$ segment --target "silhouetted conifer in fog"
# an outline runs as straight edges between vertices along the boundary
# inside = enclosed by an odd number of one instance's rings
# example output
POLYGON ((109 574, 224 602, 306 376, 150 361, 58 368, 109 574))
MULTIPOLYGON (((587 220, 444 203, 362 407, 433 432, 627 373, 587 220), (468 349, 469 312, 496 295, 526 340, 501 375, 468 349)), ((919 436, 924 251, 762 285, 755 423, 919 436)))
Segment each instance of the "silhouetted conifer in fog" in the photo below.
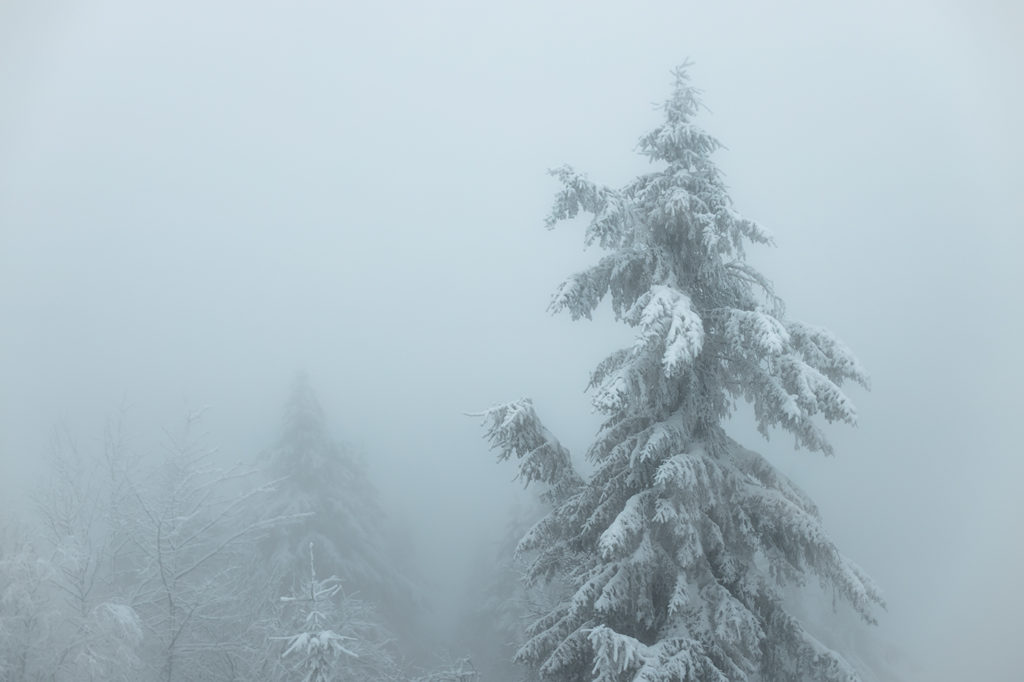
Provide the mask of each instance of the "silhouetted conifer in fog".
POLYGON ((385 615, 395 616, 399 612, 408 610, 414 594, 410 583, 397 568, 388 553, 386 544, 387 532, 375 489, 366 474, 363 464, 351 448, 334 440, 330 435, 323 410, 305 375, 299 375, 295 380, 285 410, 281 435, 275 447, 267 453, 269 475, 276 480, 276 491, 270 503, 271 514, 284 516, 307 515, 298 521, 273 529, 264 542, 264 554, 282 587, 308 576, 309 567, 305 549, 313 541, 317 546, 315 570, 322 575, 336 574, 349 591, 357 591, 362 597, 375 603, 385 615))
POLYGON ((547 227, 584 213, 591 215, 584 240, 608 252, 595 265, 568 278, 555 293, 550 310, 588 318, 606 296, 617 319, 636 330, 635 343, 608 356, 590 376, 593 404, 606 418, 587 454, 595 471, 586 479, 575 472, 568 452, 540 423, 529 399, 499 406, 485 413, 488 436, 502 459, 517 458, 522 479, 549 485, 553 510, 521 539, 519 552, 534 553, 529 576, 538 582, 557 576, 571 584, 570 596, 534 622, 516 658, 550 680, 652 681, 854 681, 859 675, 840 653, 824 647, 786 607, 782 588, 814 579, 833 590, 869 622, 882 597, 862 571, 840 553, 823 529, 814 503, 761 456, 732 440, 722 427, 740 398, 752 404, 760 432, 782 427, 804 448, 832 454, 820 421, 855 423, 855 408, 839 386, 848 379, 866 386, 869 380, 851 353, 830 332, 789 319, 769 281, 745 261, 744 245, 772 243, 765 230, 736 213, 711 154, 721 145, 693 122, 701 104, 683 66, 675 72, 675 89, 664 106, 665 122, 640 139, 639 148, 658 168, 616 189, 596 184, 567 166, 553 173, 562 182, 547 227))
POLYGON ((525 574, 532 558, 531 553, 516 554, 515 549, 522 535, 552 507, 535 496, 526 505, 518 506, 512 511, 505 531, 496 547, 478 559, 478 565, 466 590, 468 612, 461 617, 460 640, 465 642, 483 679, 528 681, 536 679, 535 672, 514 662, 514 653, 526 640, 526 627, 566 596, 566 586, 556 579, 541 587, 528 585, 525 574))

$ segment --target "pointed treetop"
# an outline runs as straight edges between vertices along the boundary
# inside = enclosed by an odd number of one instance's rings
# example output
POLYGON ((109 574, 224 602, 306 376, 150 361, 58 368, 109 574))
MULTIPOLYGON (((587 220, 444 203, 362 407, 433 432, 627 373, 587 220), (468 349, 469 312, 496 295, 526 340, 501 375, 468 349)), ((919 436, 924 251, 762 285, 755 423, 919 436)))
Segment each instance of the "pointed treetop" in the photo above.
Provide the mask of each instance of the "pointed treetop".
POLYGON ((552 171, 563 182, 546 223, 549 228, 582 212, 592 214, 583 240, 609 252, 594 265, 567 278, 553 295, 550 311, 568 311, 573 318, 589 317, 607 295, 615 316, 638 331, 635 345, 612 354, 596 369, 592 383, 595 407, 616 421, 643 416, 676 422, 682 433, 705 440, 713 450, 724 441, 721 426, 739 398, 752 403, 761 433, 777 426, 794 433, 798 444, 830 454, 832 449, 815 419, 855 423, 856 411, 839 387, 845 379, 867 385, 867 376, 849 351, 827 332, 786 318, 784 305, 767 278, 745 261, 745 244, 772 244, 770 234, 735 210, 721 174, 710 155, 722 145, 693 121, 701 105, 698 91, 690 84, 686 63, 674 72, 674 90, 664 105, 665 121, 639 140, 640 152, 666 165, 616 188, 595 184, 569 166, 552 171))
POLYGON ((310 384, 307 372, 302 371, 297 373, 293 381, 290 395, 285 409, 284 424, 286 433, 296 430, 307 431, 318 431, 325 428, 325 417, 324 412, 316 395, 310 384))

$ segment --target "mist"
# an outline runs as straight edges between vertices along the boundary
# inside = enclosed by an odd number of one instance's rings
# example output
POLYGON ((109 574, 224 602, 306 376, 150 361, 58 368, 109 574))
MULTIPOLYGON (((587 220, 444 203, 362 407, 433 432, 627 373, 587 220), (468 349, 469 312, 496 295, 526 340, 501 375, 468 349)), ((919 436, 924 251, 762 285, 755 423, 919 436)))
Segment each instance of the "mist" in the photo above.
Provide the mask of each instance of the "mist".
POLYGON ((542 227, 558 184, 546 170, 568 163, 615 187, 650 168, 635 141, 657 123, 673 67, 686 60, 707 107, 699 122, 727 146, 716 154, 737 209, 772 232, 778 247, 752 250, 749 258, 774 282, 791 316, 835 331, 872 375, 871 391, 852 389, 860 425, 828 427, 836 457, 801 451, 781 432, 765 442, 743 408, 733 420, 732 437, 767 457, 817 502, 831 537, 880 584, 888 604, 875 634, 909 680, 1012 679, 1024 664, 1015 636, 1024 598, 1016 568, 1024 561, 1019 430, 1023 280, 1015 255, 1024 244, 1022 90, 1024 11, 1010 3, 867 3, 841 8, 802 3, 743 8, 692 3, 336 3, 139 3, 111 2, 5 3, 0 14, 0 515, 30 517, 54 427, 67 428, 85 449, 97 443, 106 419, 125 405, 129 428, 143 441, 198 407, 223 461, 250 461, 275 442, 293 375, 306 371, 334 436, 359 450, 389 519, 406 526, 437 621, 454 628, 474 561, 498 546, 512 506, 526 499, 512 465, 496 463, 473 412, 529 395, 551 429, 580 461, 601 421, 584 392, 593 365, 632 337, 604 305, 590 322, 545 313, 561 279, 598 259, 574 225, 542 227))

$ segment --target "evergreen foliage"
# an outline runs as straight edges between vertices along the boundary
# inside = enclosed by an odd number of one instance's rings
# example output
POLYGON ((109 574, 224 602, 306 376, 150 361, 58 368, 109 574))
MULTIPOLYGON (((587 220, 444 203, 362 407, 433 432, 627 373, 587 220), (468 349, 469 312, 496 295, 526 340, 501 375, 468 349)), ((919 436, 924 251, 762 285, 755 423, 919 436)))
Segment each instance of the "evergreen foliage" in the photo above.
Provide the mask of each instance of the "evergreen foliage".
MULTIPOLYGON (((266 471, 275 488, 264 511, 293 521, 270 530, 262 542, 259 554, 263 565, 255 567, 254 577, 269 588, 271 594, 293 589, 307 579, 309 567, 302 558, 311 542, 317 547, 314 568, 319 575, 336 575, 348 592, 375 610, 381 622, 403 642, 403 655, 414 656, 420 653, 417 643, 423 638, 419 592, 395 555, 392 530, 362 460, 354 448, 331 437, 325 413, 305 374, 295 377, 285 408, 280 437, 275 446, 264 454, 266 471)), ((262 607, 263 613, 273 612, 272 604, 262 607)))
POLYGON ((384 606, 401 603, 410 598, 411 586, 397 570, 382 544, 387 535, 375 489, 366 474, 363 464, 350 447, 337 442, 330 436, 324 412, 305 375, 301 373, 295 380, 285 410, 281 435, 276 446, 267 453, 269 475, 275 480, 276 491, 270 502, 270 510, 276 515, 299 519, 293 523, 272 530, 264 543, 264 555, 286 585, 308 572, 300 558, 311 541, 317 545, 316 570, 322 574, 336 572, 345 585, 384 606))
POLYGON ((723 424, 741 398, 752 404, 758 428, 766 436, 776 427, 791 433, 800 447, 832 454, 820 421, 856 423, 855 408, 840 386, 848 380, 867 386, 869 378, 852 355, 830 332, 789 319, 770 282, 744 259, 746 244, 772 244, 768 232, 735 211, 712 155, 722 145, 693 122, 701 104, 683 65, 675 73, 675 87, 664 107, 665 122, 640 139, 639 150, 659 167, 618 189, 597 185, 567 166, 553 172, 562 184, 547 222, 548 228, 584 213, 590 216, 583 240, 607 252, 595 265, 566 279, 556 292, 549 309, 588 319, 606 297, 616 318, 635 329, 635 343, 608 356, 591 375, 592 402, 605 420, 587 454, 595 470, 586 480, 574 471, 568 451, 542 426, 529 399, 498 406, 484 415, 488 436, 500 459, 516 458, 524 482, 547 484, 554 509, 522 538, 518 552, 534 554, 528 575, 536 582, 559 576, 571 584, 570 596, 533 623, 516 658, 550 680, 654 681, 855 680, 858 674, 840 655, 824 646, 786 609, 781 588, 813 578, 834 589, 869 623, 882 599, 874 584, 828 539, 814 503, 761 456, 739 445, 724 432, 723 424))
POLYGON ((330 682, 398 679, 397 667, 390 650, 391 640, 375 620, 368 604, 345 594, 341 581, 335 576, 325 579, 317 579, 314 543, 309 544, 309 577, 301 594, 280 598, 283 603, 301 607, 292 617, 299 632, 274 639, 283 641, 284 648, 280 655, 286 665, 280 679, 300 679, 304 682, 330 682))
POLYGON ((553 508, 534 494, 512 510, 506 529, 496 546, 480 562, 467 592, 472 607, 461 619, 460 640, 465 642, 482 679, 532 682, 537 679, 535 671, 514 661, 514 654, 527 639, 526 630, 531 623, 548 611, 566 596, 566 587, 561 580, 552 580, 540 586, 527 580, 527 571, 534 557, 532 552, 516 553, 515 549, 524 533, 553 508))

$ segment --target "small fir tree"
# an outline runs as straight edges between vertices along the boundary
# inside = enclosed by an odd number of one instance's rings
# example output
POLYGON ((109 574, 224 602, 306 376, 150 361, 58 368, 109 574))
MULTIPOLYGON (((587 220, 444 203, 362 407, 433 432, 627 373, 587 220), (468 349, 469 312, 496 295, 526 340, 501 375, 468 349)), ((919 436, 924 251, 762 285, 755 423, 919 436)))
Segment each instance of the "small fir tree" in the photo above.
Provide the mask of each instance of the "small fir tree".
POLYGON ((844 598, 868 622, 882 597, 864 573, 838 551, 823 529, 814 503, 765 459, 729 438, 722 427, 740 398, 750 403, 762 435, 777 426, 794 435, 797 446, 832 454, 820 421, 855 423, 855 408, 840 387, 848 379, 867 387, 867 376, 851 353, 827 331, 789 319, 768 280, 744 260, 745 243, 771 244, 768 233, 735 211, 711 154, 721 145, 693 122, 701 104, 683 65, 675 73, 675 90, 664 106, 665 121, 639 141, 640 151, 661 167, 617 189, 597 185, 567 166, 553 172, 563 185, 546 225, 590 213, 584 241, 608 252, 595 265, 568 278, 555 293, 550 309, 589 318, 602 299, 609 298, 615 317, 637 331, 634 344, 609 355, 592 373, 593 404, 606 418, 587 454, 595 470, 586 480, 574 471, 568 451, 541 425, 529 399, 495 407, 484 415, 488 436, 500 459, 517 458, 522 479, 547 484, 554 509, 522 538, 518 551, 534 554, 529 573, 534 582, 557 576, 571 584, 570 596, 533 623, 516 658, 550 680, 654 681, 855 680, 858 674, 840 654, 823 646, 785 606, 783 587, 815 578, 844 598))
POLYGON ((293 617, 299 632, 286 636, 272 638, 284 642, 281 658, 286 664, 283 679, 295 679, 297 673, 303 682, 321 682, 387 680, 398 679, 398 670, 390 651, 390 639, 374 618, 372 611, 366 603, 345 594, 341 581, 335 576, 325 579, 317 579, 314 545, 311 541, 308 548, 309 560, 309 577, 300 595, 280 598, 283 604, 300 606, 299 611, 293 617))

